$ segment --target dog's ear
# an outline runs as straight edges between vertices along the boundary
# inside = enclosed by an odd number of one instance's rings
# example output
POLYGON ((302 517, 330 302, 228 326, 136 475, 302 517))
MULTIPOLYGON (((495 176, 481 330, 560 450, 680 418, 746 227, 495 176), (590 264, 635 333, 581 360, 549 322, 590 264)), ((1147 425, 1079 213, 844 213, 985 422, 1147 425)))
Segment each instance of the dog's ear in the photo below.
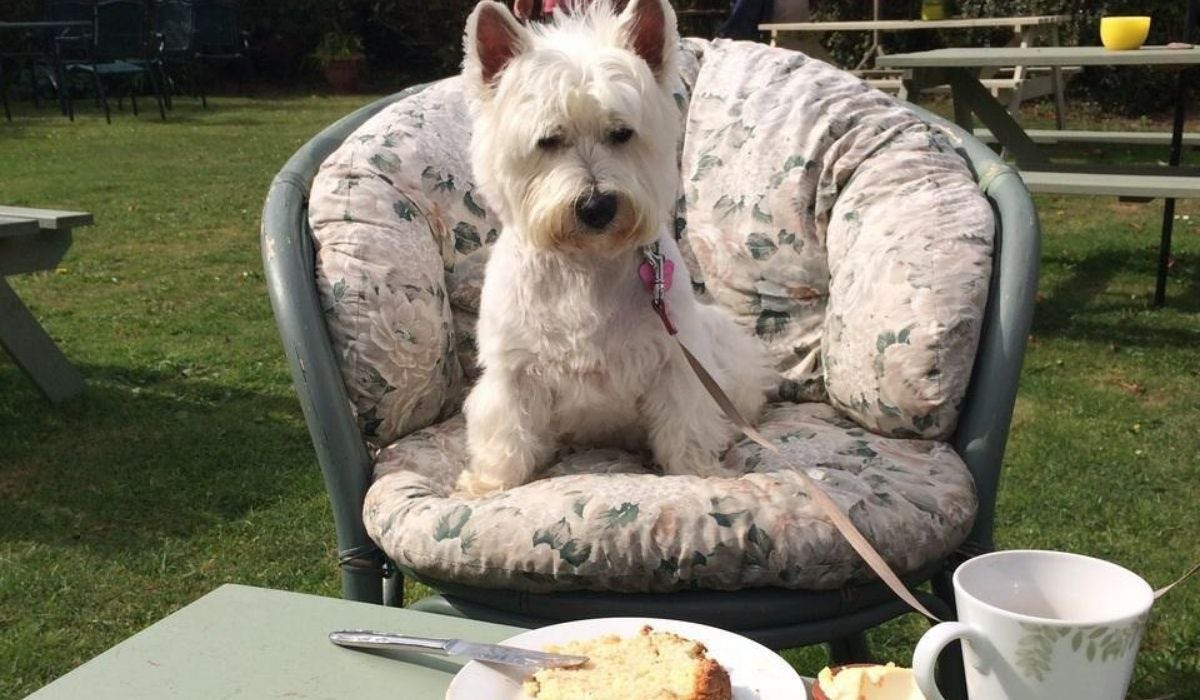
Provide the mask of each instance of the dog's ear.
POLYGON ((493 84, 507 63, 529 46, 529 32, 521 26, 505 5, 488 0, 479 3, 467 20, 464 42, 464 72, 476 82, 483 93, 493 84))
POLYGON ((635 53, 646 61, 655 77, 661 79, 669 72, 678 40, 675 15, 668 0, 627 0, 620 17, 627 46, 635 53))

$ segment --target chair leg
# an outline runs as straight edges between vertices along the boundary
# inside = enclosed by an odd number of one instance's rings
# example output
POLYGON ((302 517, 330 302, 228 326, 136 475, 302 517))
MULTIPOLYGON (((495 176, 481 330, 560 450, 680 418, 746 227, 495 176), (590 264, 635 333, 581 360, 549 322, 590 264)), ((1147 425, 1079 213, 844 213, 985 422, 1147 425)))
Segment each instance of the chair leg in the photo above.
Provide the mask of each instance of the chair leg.
POLYGON ((160 63, 156 67, 158 72, 157 81, 164 105, 166 110, 173 110, 173 94, 176 88, 174 80, 166 73, 164 65, 160 63))
POLYGON ((168 104, 167 99, 164 94, 163 82, 159 80, 160 76, 152 67, 148 72, 158 108, 160 113, 160 119, 166 122, 166 109, 168 104))
POLYGON ((42 107, 40 91, 38 89, 37 67, 34 59, 30 59, 27 64, 28 72, 29 70, 31 88, 33 101, 35 108, 40 111, 42 107))
POLYGON ((203 109, 208 109, 205 86, 205 69, 202 65, 197 65, 196 88, 199 93, 203 109))
POLYGON ((0 102, 2 102, 6 121, 12 122, 12 117, 8 99, 7 82, 2 59, 0 59, 0 102))
POLYGON ((97 99, 102 105, 106 120, 106 123, 111 124, 111 113, 109 104, 105 89, 104 91, 103 81, 99 74, 93 71, 94 85, 97 99))
POLYGON ((855 663, 872 663, 872 656, 865 631, 848 636, 831 640, 828 644, 832 665, 855 663))
POLYGON ((404 577, 398 572, 393 571, 392 575, 386 576, 382 579, 382 604, 388 607, 404 607, 404 577))
POLYGON ((931 585, 934 595, 945 603, 953 613, 956 619, 957 613, 952 580, 953 569, 947 566, 932 577, 931 581, 931 585))

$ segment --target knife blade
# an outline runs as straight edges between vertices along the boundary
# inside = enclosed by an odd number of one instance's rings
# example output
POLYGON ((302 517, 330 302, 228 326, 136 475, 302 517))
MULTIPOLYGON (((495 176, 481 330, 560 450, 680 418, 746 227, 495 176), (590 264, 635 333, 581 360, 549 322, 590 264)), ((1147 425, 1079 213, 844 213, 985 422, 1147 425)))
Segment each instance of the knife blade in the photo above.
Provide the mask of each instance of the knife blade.
POLYGON ((557 654, 502 645, 479 643, 458 639, 427 638, 365 630, 342 630, 330 633, 329 638, 334 644, 345 647, 375 649, 404 649, 422 652, 466 657, 479 661, 534 668, 571 667, 586 663, 589 657, 557 654))

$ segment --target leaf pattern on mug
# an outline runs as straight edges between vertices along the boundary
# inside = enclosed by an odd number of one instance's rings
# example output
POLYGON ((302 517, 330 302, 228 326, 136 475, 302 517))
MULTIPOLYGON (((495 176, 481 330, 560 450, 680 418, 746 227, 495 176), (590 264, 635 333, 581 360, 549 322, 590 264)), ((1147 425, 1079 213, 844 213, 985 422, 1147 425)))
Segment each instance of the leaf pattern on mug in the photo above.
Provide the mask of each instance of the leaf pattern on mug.
POLYGON ((1025 633, 1017 643, 1015 664, 1025 677, 1041 683, 1050 672, 1057 642, 1065 638, 1072 654, 1081 654, 1090 662, 1105 663, 1123 658, 1136 647, 1146 620, 1145 614, 1128 624, 1119 626, 1096 625, 1090 626, 1054 626, 1029 623, 1019 623, 1025 633))

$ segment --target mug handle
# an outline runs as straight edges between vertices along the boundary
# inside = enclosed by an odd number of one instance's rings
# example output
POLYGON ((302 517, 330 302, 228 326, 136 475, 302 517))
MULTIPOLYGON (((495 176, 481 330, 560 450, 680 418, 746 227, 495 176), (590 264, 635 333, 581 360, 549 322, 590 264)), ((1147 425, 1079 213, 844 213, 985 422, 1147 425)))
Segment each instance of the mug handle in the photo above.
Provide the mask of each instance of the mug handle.
POLYGON ((944 647, 959 638, 979 645, 986 644, 986 639, 975 629, 961 622, 942 622, 929 629, 920 639, 914 651, 912 664, 915 679, 920 690, 928 700, 946 700, 936 685, 934 671, 937 660, 944 647))

